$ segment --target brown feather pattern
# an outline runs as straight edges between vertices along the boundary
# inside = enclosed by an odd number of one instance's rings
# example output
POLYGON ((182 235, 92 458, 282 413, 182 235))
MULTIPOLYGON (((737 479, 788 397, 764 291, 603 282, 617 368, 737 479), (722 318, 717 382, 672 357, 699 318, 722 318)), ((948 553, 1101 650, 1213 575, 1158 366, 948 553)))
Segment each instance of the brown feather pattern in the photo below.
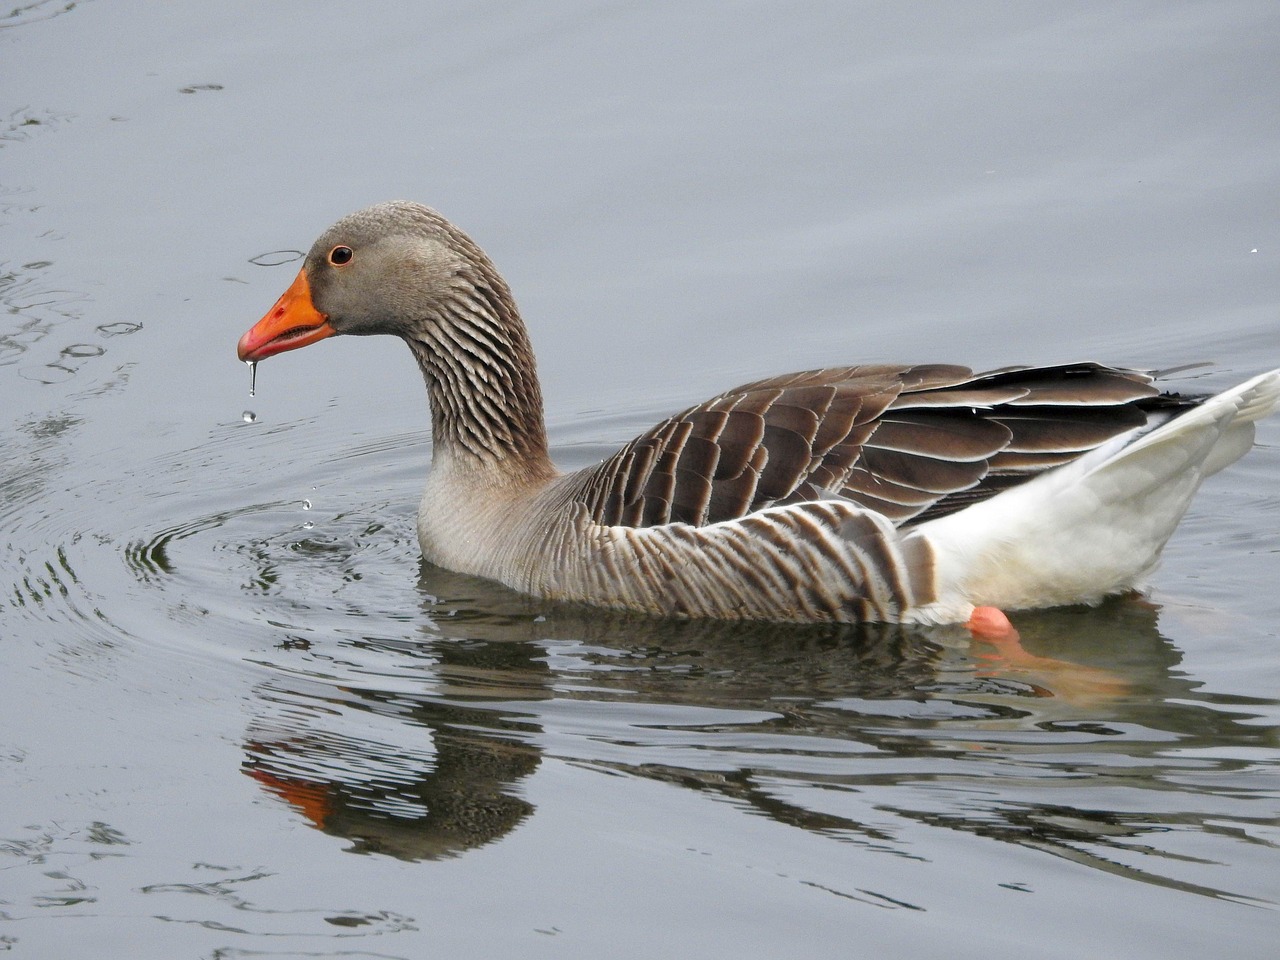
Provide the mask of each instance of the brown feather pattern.
POLYGON ((917 523, 961 509, 1072 460, 1145 423, 1150 408, 1189 407, 1198 401, 1159 394, 1147 373, 1082 363, 1038 368, 1007 368, 979 374, 954 365, 854 366, 799 372, 745 384, 663 421, 583 476, 577 495, 597 524, 644 527, 675 522, 702 525, 740 518, 768 506, 840 498, 882 513, 896 525, 917 523))

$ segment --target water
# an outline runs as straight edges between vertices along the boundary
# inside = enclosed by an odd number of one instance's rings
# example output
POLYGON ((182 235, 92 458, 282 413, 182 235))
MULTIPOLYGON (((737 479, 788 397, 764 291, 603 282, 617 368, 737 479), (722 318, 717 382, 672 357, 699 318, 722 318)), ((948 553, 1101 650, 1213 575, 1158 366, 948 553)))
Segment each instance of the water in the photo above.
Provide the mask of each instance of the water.
POLYGON ((1278 363, 1280 133, 1273 123, 1280 17, 1271 3, 1013 6, 473 4, 376 9, 301 3, 156 6, 126 2, 26 5, 0 20, 0 407, 0 914, 0 941, 16 957, 822 956, 1271 957, 1280 923, 1280 674, 1274 585, 1280 577, 1280 426, 1264 423, 1255 452, 1205 487, 1145 598, 1016 617, 1029 657, 972 641, 965 632, 667 624, 550 607, 420 563, 412 516, 430 449, 420 375, 400 343, 345 337, 272 359, 248 423, 235 342, 289 284, 301 248, 343 212, 399 196, 435 204, 487 247, 517 292, 538 350, 556 459, 567 469, 595 462, 664 414, 756 376, 838 362, 944 360, 983 365, 1090 358, 1163 369, 1205 359, 1217 365, 1181 374, 1184 389, 1222 387, 1278 363))

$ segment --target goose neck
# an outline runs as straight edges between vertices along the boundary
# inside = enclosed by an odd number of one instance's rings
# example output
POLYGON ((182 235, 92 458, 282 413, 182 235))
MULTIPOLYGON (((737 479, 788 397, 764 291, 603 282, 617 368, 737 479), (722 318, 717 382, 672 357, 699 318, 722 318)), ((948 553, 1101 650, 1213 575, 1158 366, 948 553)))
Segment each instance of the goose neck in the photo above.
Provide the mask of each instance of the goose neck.
POLYGON ((448 301, 433 320, 407 339, 424 374, 430 401, 433 433, 433 465, 446 460, 454 470, 471 468, 478 475, 507 480, 545 480, 556 474, 548 455, 541 391, 526 329, 505 289, 495 289, 496 284, 472 281, 457 296, 448 301))

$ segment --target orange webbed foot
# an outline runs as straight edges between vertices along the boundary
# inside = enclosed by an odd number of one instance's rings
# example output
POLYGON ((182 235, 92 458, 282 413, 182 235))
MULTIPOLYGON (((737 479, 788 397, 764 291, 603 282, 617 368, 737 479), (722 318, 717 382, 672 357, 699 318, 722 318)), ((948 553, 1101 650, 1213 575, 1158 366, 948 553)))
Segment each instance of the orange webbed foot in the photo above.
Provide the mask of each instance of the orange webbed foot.
POLYGON ((1011 640, 1016 641, 1019 634, 1005 613, 996 607, 986 606, 975 607, 969 621, 964 625, 978 638, 994 641, 1011 640))
POLYGON ((994 607, 976 607, 966 626, 973 635, 974 641, 991 649, 991 653, 976 653, 977 658, 990 664, 980 675, 993 676, 1002 675, 1020 677, 1050 696, 1058 696, 1075 703, 1097 703, 1115 699, 1128 692, 1129 686, 1121 677, 1108 671, 1032 654, 1022 647, 1020 635, 1004 612, 994 607))

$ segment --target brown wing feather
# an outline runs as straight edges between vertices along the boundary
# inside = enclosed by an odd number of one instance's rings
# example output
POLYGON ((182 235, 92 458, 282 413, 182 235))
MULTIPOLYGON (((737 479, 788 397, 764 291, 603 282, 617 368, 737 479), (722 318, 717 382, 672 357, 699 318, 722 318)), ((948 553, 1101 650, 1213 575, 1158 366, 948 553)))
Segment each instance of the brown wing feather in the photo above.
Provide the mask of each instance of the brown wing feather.
POLYGON ((900 523, 919 522, 963 508, 1074 459, 1122 433, 1146 423, 1149 409, 1187 409, 1199 400, 1160 394, 1147 373, 1083 363, 1039 368, 1006 368, 976 375, 966 368, 945 365, 844 367, 800 372, 748 383, 661 422, 595 468, 583 472, 575 495, 598 523, 643 526, 680 522, 698 525, 739 518, 770 505, 836 497, 855 501, 900 523))

